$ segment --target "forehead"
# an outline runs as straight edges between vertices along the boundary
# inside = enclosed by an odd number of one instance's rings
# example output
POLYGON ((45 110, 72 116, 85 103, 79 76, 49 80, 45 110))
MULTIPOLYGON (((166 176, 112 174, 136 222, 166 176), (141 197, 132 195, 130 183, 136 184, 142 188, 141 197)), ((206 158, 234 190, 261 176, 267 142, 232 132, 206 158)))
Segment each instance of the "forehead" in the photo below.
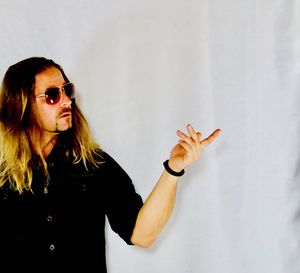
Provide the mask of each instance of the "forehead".
POLYGON ((35 79, 35 90, 38 91, 42 91, 52 86, 58 86, 62 85, 65 81, 62 74, 59 69, 58 69, 54 67, 49 67, 51 68, 47 68, 45 71, 39 72, 41 73, 36 74, 35 79))

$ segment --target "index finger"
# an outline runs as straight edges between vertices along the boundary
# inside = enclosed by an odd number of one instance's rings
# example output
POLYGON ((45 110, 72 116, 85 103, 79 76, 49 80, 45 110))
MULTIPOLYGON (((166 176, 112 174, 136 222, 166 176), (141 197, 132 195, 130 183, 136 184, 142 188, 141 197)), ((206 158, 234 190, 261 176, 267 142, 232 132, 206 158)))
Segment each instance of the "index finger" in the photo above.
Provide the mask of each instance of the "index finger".
POLYGON ((201 145, 205 147, 206 147, 213 142, 220 133, 221 131, 221 129, 217 128, 219 129, 214 130, 213 133, 210 134, 210 135, 200 142, 201 145))

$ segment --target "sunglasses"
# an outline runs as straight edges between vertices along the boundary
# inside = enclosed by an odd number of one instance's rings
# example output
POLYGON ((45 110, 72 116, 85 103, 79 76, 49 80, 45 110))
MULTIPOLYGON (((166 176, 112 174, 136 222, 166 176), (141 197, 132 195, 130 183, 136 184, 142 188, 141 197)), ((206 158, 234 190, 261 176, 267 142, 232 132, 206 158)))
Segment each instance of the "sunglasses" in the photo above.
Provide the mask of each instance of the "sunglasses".
POLYGON ((54 105, 58 103, 60 100, 62 95, 62 91, 64 91, 65 95, 70 99, 74 99, 75 97, 75 87, 73 83, 66 83, 60 87, 52 87, 47 89, 44 93, 45 94, 37 95, 34 97, 37 98, 45 97, 46 103, 50 105, 54 105))

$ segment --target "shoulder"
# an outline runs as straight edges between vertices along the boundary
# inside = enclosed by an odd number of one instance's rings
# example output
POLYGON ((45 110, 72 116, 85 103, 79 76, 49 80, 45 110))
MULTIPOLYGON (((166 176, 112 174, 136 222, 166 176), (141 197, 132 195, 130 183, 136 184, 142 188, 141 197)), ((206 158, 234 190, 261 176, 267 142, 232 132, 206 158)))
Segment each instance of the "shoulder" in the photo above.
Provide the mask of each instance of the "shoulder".
POLYGON ((113 174, 118 174, 127 175, 123 168, 121 166, 113 156, 107 152, 103 150, 101 150, 100 154, 102 158, 102 161, 99 166, 99 170, 105 170, 113 174))
POLYGON ((113 177, 122 176, 127 176, 126 172, 123 169, 120 165, 108 152, 101 149, 97 149, 94 154, 94 159, 97 164, 93 164, 90 162, 85 162, 82 160, 76 163, 69 162, 69 164, 64 164, 64 171, 73 175, 77 175, 90 176, 96 175, 113 177))

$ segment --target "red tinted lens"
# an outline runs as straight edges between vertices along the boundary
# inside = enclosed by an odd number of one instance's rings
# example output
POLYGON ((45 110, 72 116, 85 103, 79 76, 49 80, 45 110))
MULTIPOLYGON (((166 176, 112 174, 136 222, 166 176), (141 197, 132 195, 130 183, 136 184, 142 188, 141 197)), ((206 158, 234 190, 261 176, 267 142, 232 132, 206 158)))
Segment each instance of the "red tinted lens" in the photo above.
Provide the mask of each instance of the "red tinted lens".
POLYGON ((52 87, 54 88, 49 88, 45 93, 45 97, 47 104, 53 105, 54 104, 58 103, 60 99, 61 94, 60 93, 60 89, 56 87, 52 87))

